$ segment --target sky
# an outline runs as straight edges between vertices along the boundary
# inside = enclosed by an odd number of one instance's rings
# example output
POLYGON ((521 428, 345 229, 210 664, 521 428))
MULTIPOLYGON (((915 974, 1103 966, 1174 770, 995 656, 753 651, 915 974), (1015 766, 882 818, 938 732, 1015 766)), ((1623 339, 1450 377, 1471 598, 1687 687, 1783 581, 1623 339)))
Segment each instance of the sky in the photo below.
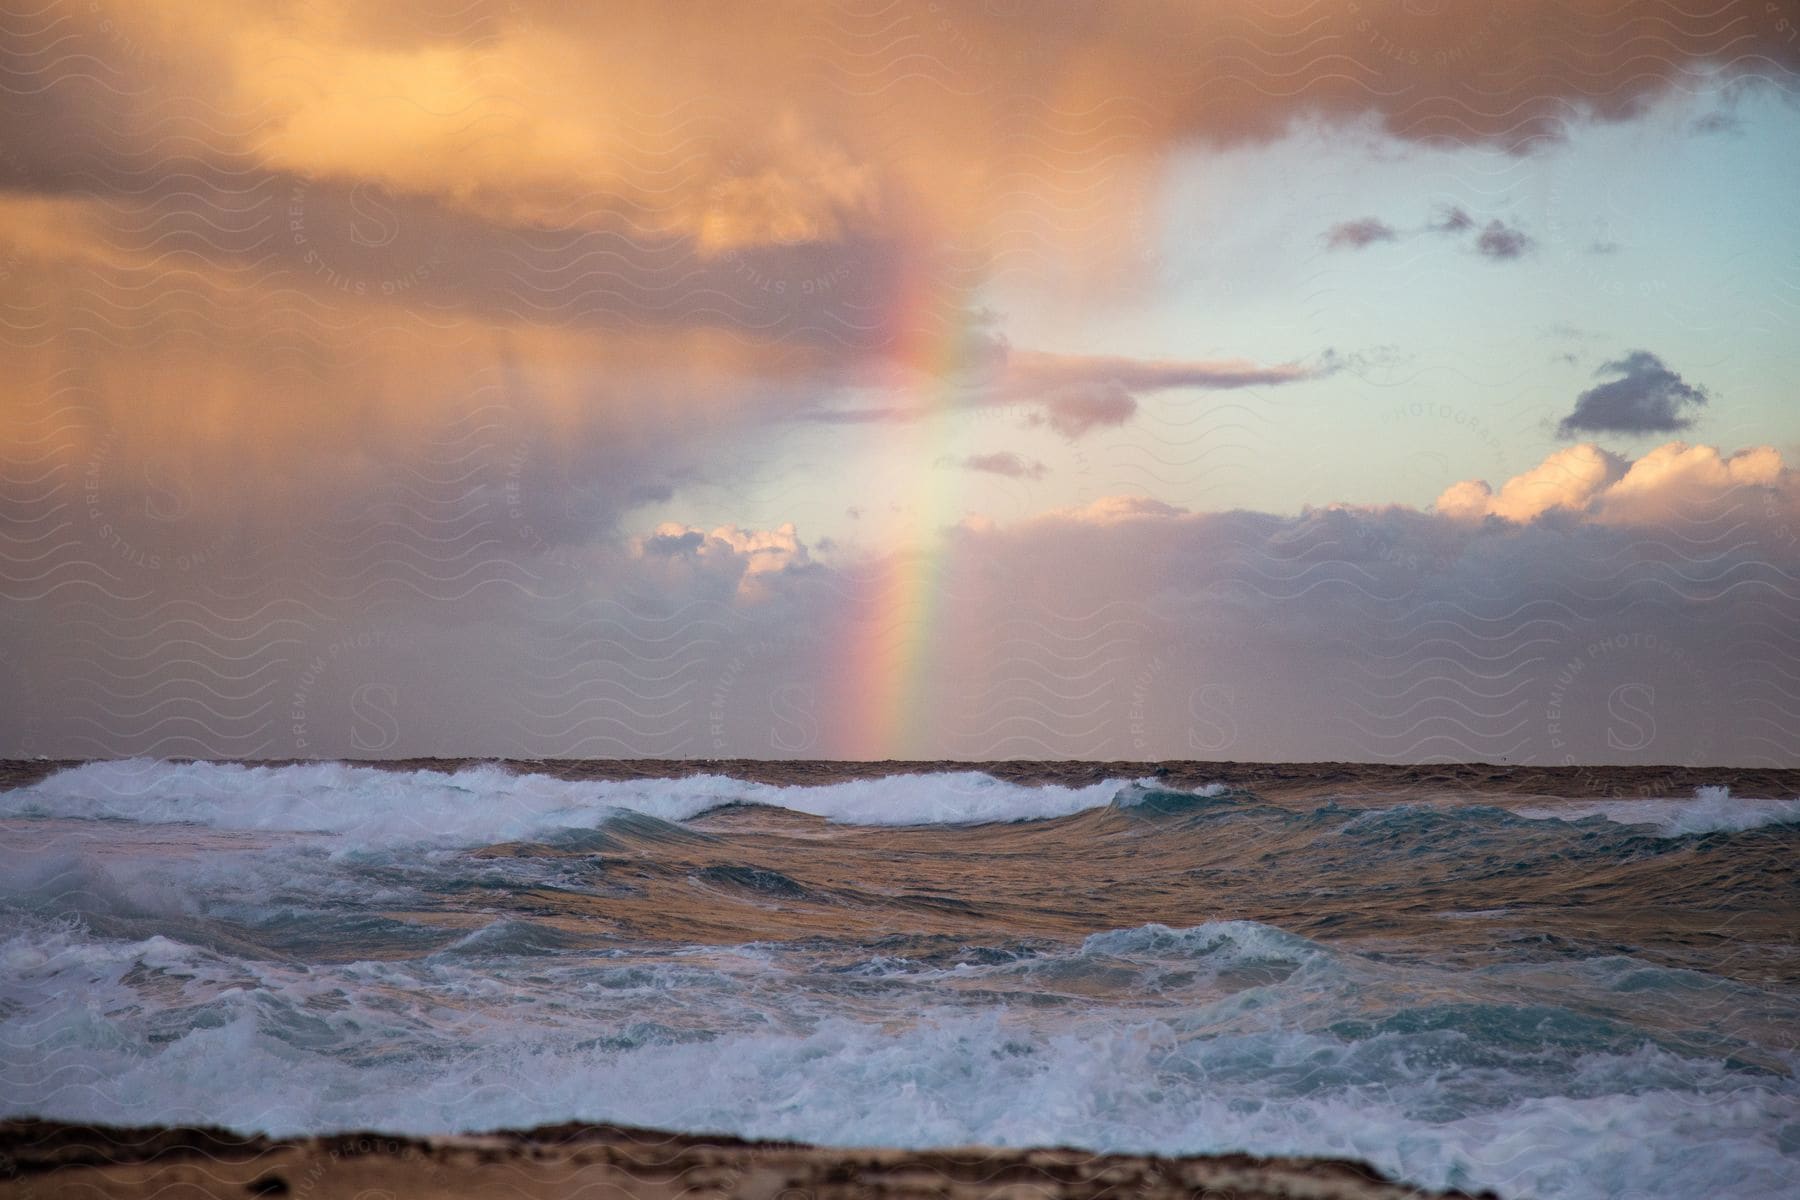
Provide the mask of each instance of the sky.
POLYGON ((1800 6, 1772 2, 1385 0, 1029 5, 1007 0, 592 6, 552 0, 50 2, 0 23, 0 755, 1240 759, 1800 765, 1800 224, 1800 6))

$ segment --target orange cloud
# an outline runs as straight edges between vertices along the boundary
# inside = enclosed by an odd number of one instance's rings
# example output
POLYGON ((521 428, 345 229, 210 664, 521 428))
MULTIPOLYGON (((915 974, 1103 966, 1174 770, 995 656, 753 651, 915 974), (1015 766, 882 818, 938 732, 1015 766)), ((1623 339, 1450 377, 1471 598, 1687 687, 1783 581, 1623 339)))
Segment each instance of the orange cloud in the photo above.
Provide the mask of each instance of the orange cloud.
MULTIPOLYGON (((829 3, 689 7, 631 1, 594 7, 530 0, 477 0, 448 12, 426 0, 371 6, 345 0, 260 8, 193 0, 156 4, 100 0, 57 27, 80 36, 79 50, 206 127, 209 152, 310 178, 376 183, 506 221, 560 228, 616 225, 685 237, 704 252, 857 236, 939 237, 989 256, 1116 253, 1127 247, 1145 185, 1171 147, 1276 136, 1297 119, 1374 116, 1398 137, 1521 145, 1556 133, 1572 111, 1621 118, 1702 62, 1796 64, 1797 48, 1770 22, 1692 23, 1667 0, 1500 0, 1425 8, 1409 0, 1371 0, 1278 14, 1255 0, 1060 5, 1055 18, 971 0, 906 0, 863 15, 829 3)), ((156 122, 139 123, 111 98, 91 99, 115 143, 186 154, 156 122)))
POLYGON ((1526 522, 1555 509, 1585 510, 1607 485, 1617 480, 1624 472, 1623 461, 1596 446, 1585 443, 1551 454, 1538 466, 1505 482, 1497 494, 1482 480, 1465 481, 1452 486, 1441 495, 1435 505, 1438 512, 1451 517, 1465 519, 1495 516, 1514 522, 1526 522))
POLYGON ((1186 515, 1189 511, 1143 495, 1112 495, 1099 498, 1083 506, 1053 510, 1039 519, 1060 520, 1092 525, 1110 525, 1128 521, 1166 518, 1186 515))
POLYGON ((1462 481, 1445 490, 1434 506, 1437 513, 1457 520, 1476 520, 1491 516, 1523 524, 1555 510, 1573 511, 1601 521, 1623 523, 1666 520, 1743 488, 1789 489, 1795 481, 1774 447, 1752 447, 1726 457, 1713 447, 1671 441, 1630 463, 1592 444, 1580 444, 1551 454, 1538 466, 1507 481, 1496 493, 1485 480, 1462 481))

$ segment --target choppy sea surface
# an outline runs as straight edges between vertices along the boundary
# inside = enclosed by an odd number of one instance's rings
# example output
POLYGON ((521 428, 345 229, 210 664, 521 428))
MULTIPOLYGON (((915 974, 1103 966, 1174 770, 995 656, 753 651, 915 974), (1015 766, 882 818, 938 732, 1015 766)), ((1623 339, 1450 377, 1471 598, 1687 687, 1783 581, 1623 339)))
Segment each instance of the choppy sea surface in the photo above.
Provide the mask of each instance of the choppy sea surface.
POLYGON ((1505 1197, 1772 1197, 1800 1190, 1800 800, 1721 792, 1618 801, 1407 794, 1271 798, 1232 788, 1121 779, 1084 787, 1026 786, 975 773, 897 776, 802 788, 717 778, 570 781, 482 767, 441 774, 327 764, 269 767, 138 761, 84 765, 0 794, 0 1113, 127 1123, 205 1123, 280 1135, 349 1129, 431 1133, 583 1119, 850 1145, 1052 1144, 1173 1154, 1232 1150, 1358 1157, 1423 1186, 1495 1189, 1505 1197))

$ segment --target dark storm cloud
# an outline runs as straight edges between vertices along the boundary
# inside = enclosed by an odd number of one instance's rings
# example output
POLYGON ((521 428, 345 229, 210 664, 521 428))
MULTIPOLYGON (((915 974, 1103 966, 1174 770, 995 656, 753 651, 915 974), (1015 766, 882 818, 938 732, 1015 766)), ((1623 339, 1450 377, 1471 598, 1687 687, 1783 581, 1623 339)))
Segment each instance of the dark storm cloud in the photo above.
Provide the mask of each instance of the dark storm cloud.
MULTIPOLYGON (((1057 19, 988 0, 906 0, 876 9, 499 0, 222 6, 185 0, 59 0, 0 22, 0 304, 14 317, 3 346, 0 694, 34 696, 45 748, 78 753, 350 753, 319 738, 325 708, 365 681, 430 698, 406 724, 407 749, 457 752, 711 753, 705 714, 731 650, 844 619, 850 579, 809 568, 783 539, 652 534, 639 558, 619 562, 632 508, 695 479, 729 490, 794 418, 905 420, 918 410, 877 397, 866 415, 833 406, 963 321, 960 306, 1001 260, 1017 280, 1146 276, 1132 242, 1146 188, 1172 154, 1279 139, 1300 120, 1367 127, 1410 143, 1532 148, 1579 119, 1625 120, 1711 62, 1787 81, 1800 51, 1772 22, 1694 19, 1676 2, 1505 0, 1449 6, 1387 0, 1280 13, 1252 0, 1061 6, 1057 19), (710 622, 677 639, 685 603, 735 603, 749 581, 769 596, 756 631, 710 622), (652 718, 613 726, 622 680, 652 718), (568 681, 579 663, 597 669, 592 696, 568 681)), ((965 407, 1008 406, 1073 438, 1130 419, 1145 396, 1182 389, 1272 388, 1319 377, 1328 367, 1008 354, 998 363, 971 352, 946 384, 965 407)), ((1006 559, 1045 596, 1079 574, 1024 556, 1006 559)), ((1119 561, 1093 595, 1134 604, 1139 561, 1119 561)), ((1251 538, 1261 526, 1220 521, 1206 530, 1251 538)), ((821 635, 813 651, 827 665, 842 646, 821 635)))
POLYGON ((1392 227, 1376 218, 1368 217, 1337 224, 1327 231, 1325 240, 1329 249, 1361 249, 1379 242, 1389 242, 1397 240, 1397 233, 1392 227))
MULTIPOLYGON (((17 194, 117 202, 118 211, 92 221, 106 250, 216 275, 238 295, 259 289, 323 303, 374 301, 435 321, 449 308, 488 320, 556 326, 731 328, 758 340, 852 363, 893 349, 893 327, 874 319, 905 265, 927 295, 955 273, 916 244, 921 229, 973 244, 1016 222, 1003 198, 1091 183, 1096 163, 1151 161, 1178 145, 1279 137, 1298 112, 1347 119, 1373 114, 1398 137, 1523 145, 1559 130, 1572 98, 1599 119, 1628 118, 1690 63, 1728 54, 1738 66, 1793 62, 1794 47, 1762 30, 1694 28, 1668 3, 1494 3, 1428 12, 1407 0, 1373 0, 1328 20, 1274 18, 1256 4, 1148 4, 1121 11, 1087 5, 1051 23, 977 2, 896 6, 908 48, 881 87, 864 87, 871 64, 841 26, 805 9, 703 18, 651 4, 619 4, 603 18, 563 4, 478 1, 449 22, 431 2, 366 7, 328 2, 272 17, 250 9, 228 30, 203 5, 55 4, 54 19, 0 29, 0 57, 17 86, 0 117, 0 176, 17 194), (1088 142, 1066 145, 1067 176, 988 178, 996 150, 1049 135, 1015 115, 1055 100, 1049 80, 1085 78, 1110 107, 1088 142), (796 117, 777 137, 756 98, 768 95, 776 80, 796 117), (561 77, 569 62, 537 51, 554 43, 584 47, 579 59, 617 65, 561 77), (1332 69, 1295 74, 1300 52, 1322 55, 1332 69), (968 194, 937 196, 944 178, 972 178, 968 194), (584 113, 626 113, 623 135, 584 113), (705 49, 716 40, 737 46, 724 67, 705 49), (1546 37, 1572 49, 1554 58, 1532 51, 1546 37), (647 45, 662 51, 654 72, 636 70, 647 45), (917 129, 890 125, 896 112, 917 112, 917 129), (979 93, 960 86, 969 71, 981 75, 979 93), (668 127, 642 114, 681 112, 668 127)), ((1371 217, 1342 246, 1367 245, 1394 230, 1371 217)), ((141 277, 108 281, 146 308, 154 295, 141 277)), ((302 323, 344 326, 343 314, 316 310, 302 323)), ((1131 208, 1095 205, 1102 227, 1131 208)))
POLYGON ((1636 350, 1617 360, 1604 364, 1595 374, 1619 376, 1580 393, 1573 411, 1559 423, 1558 433, 1567 438, 1582 432, 1606 432, 1636 434, 1676 432, 1690 427, 1693 421, 1682 414, 1685 409, 1705 405, 1710 397, 1706 388, 1688 383, 1650 351, 1636 350))
MULTIPOLYGON (((1634 761, 1751 763, 1792 757, 1774 735, 1800 717, 1783 685, 1800 666, 1784 637, 1800 567, 1790 530, 1800 514, 1800 483, 1767 448, 1725 458, 1709 448, 1673 446, 1643 456, 1563 502, 1501 521, 1399 508, 1328 507, 1295 514, 1187 512, 1144 496, 1116 496, 1014 523, 963 526, 943 561, 946 647, 919 665, 937 702, 922 718, 923 753, 975 759, 1077 752, 1094 758, 1609 760, 1607 696, 1622 683, 1654 683, 1660 734, 1634 761), (1198 741, 1192 701, 1202 687, 1226 701, 1198 741)), ((911 547, 870 547, 873 554, 813 563, 794 531, 662 527, 639 539, 636 555, 602 555, 571 564, 575 587, 548 595, 543 572, 446 603, 450 616, 391 603, 377 616, 367 602, 407 596, 374 578, 347 613, 260 590, 183 606, 180 661, 145 662, 143 645, 167 616, 126 594, 95 596, 0 658, 9 696, 33 696, 34 746, 53 754, 368 754, 351 739, 349 714, 370 683, 391 690, 401 737, 392 752, 519 755, 769 755, 770 697, 797 684, 817 699, 819 738, 805 753, 832 758, 854 743, 838 714, 865 680, 842 671, 846 653, 893 634, 889 610, 868 605, 867 583, 910 561, 911 547), (138 681, 124 689, 106 674, 114 668, 138 681)), ((441 579, 465 585, 472 559, 444 561, 441 579)), ((1490 498, 1519 492, 1508 480, 1490 498)))
MULTIPOLYGON (((1483 522, 1404 508, 1329 507, 1296 514, 1186 512, 1143 496, 1115 496, 1015 523, 959 529, 953 559, 970 573, 943 579, 958 608, 953 625, 978 634, 948 645, 931 670, 942 683, 922 743, 945 755, 989 758, 1078 744, 1092 757, 1349 758, 1590 761, 1612 758, 1607 699, 1623 682, 1653 684, 1660 732, 1635 761, 1757 761, 1779 751, 1752 715, 1768 708, 1767 687, 1800 665, 1790 647, 1770 656, 1768 636, 1794 597, 1795 548, 1785 536, 1800 490, 1766 450, 1725 458, 1706 448, 1666 448, 1618 468, 1632 478, 1598 482, 1584 501, 1508 522, 1483 522), (1739 532, 1730 546, 1695 554, 1695 538, 1724 523, 1739 532), (1228 699, 1196 742, 1195 694, 1228 699), (973 587, 974 577, 1006 580, 1006 587, 973 587), (1071 623, 1068 613, 1105 614, 1071 623)), ((735 677, 729 737, 756 738, 780 670, 795 670, 820 699, 821 747, 833 745, 832 664, 843 650, 833 639, 855 607, 857 566, 820 573, 731 618, 745 626, 732 645, 779 639, 778 629, 834 631, 832 637, 787 637, 778 661, 735 677)), ((691 603, 684 592, 663 602, 663 612, 691 603)))

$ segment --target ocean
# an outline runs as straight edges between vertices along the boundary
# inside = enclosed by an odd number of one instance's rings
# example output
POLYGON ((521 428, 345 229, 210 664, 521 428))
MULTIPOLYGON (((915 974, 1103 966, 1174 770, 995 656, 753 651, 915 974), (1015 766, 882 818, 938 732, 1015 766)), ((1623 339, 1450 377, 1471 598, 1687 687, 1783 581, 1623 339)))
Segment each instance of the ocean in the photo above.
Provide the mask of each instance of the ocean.
POLYGON ((1017 771, 731 777, 576 779, 483 766, 421 771, 326 763, 265 766, 144 761, 80 764, 0 794, 0 1116, 219 1126, 277 1135, 353 1130, 432 1134, 586 1120, 841 1145, 1043 1145, 1168 1154, 1238 1151, 1358 1158, 1409 1182, 1526 1197, 1770 1197, 1800 1190, 1800 799, 1711 788, 1634 798, 1319 779, 1280 787, 1187 776, 1025 782, 1017 771))

